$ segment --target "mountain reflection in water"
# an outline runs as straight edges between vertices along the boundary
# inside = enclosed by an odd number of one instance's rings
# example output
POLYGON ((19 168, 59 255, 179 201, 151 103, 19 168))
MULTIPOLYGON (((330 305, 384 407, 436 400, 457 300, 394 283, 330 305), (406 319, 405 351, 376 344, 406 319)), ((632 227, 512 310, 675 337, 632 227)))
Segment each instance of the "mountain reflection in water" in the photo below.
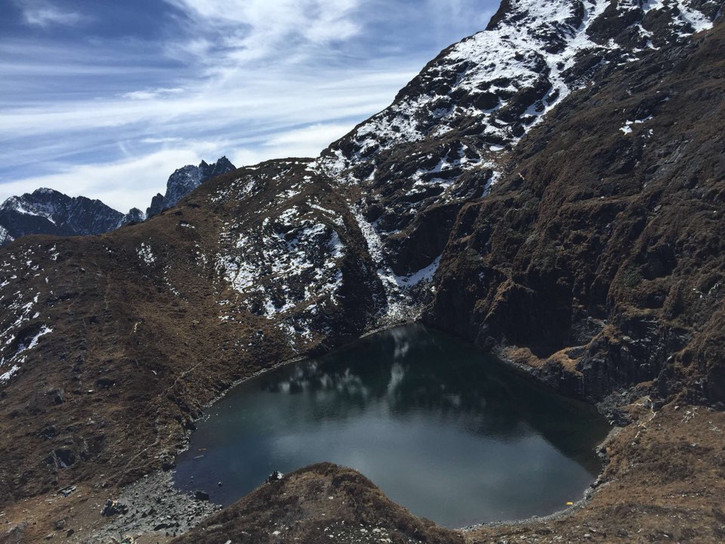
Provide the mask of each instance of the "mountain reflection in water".
POLYGON ((607 432, 607 425, 591 407, 551 393, 469 346, 420 326, 411 325, 379 333, 327 356, 276 370, 243 384, 212 408, 214 412, 192 436, 190 450, 179 457, 176 481, 184 489, 205 489, 222 504, 232 502, 255 487, 273 470, 289 471, 314 462, 330 461, 356 468, 414 513, 449 526, 551 513, 579 497, 601 467, 593 449, 607 432))

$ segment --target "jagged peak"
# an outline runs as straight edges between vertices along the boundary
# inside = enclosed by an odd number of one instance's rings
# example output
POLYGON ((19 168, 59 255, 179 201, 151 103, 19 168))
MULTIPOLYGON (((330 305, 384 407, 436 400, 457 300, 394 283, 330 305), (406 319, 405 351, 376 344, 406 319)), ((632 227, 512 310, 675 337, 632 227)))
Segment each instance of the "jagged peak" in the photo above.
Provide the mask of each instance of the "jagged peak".
POLYGON ((357 126, 352 132, 323 151, 319 161, 320 168, 340 181, 356 183, 373 179, 378 156, 400 145, 444 138, 451 131, 464 129, 466 138, 478 149, 479 160, 467 160, 467 168, 495 167, 489 158, 505 147, 513 145, 535 124, 566 96, 589 81, 602 65, 632 61, 662 44, 684 39, 695 31, 710 28, 721 8, 721 3, 713 1, 671 0, 504 0, 486 29, 447 48, 400 92, 391 106, 357 126))
POLYGON ((157 194, 146 211, 146 217, 151 217, 158 214, 162 211, 175 205, 185 196, 208 179, 235 169, 236 168, 224 155, 215 162, 210 164, 202 160, 198 166, 188 165, 178 169, 168 178, 165 195, 157 194))
POLYGON ((43 195, 64 196, 68 196, 54 189, 45 187, 42 187, 37 189, 32 193, 34 196, 43 195))

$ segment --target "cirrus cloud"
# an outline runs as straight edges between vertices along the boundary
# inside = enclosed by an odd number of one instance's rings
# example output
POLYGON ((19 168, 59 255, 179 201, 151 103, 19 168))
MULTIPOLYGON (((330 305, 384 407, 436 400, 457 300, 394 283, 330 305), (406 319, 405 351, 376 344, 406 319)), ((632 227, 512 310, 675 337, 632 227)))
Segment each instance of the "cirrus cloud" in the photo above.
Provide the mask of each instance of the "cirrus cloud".
POLYGON ((100 199, 120 210, 148 205, 149 196, 163 191, 167 177, 175 168, 204 159, 211 161, 224 154, 239 166, 278 157, 314 155, 366 118, 387 106, 401 87, 443 47, 481 28, 498 3, 494 0, 231 0, 224 3, 211 0, 126 0, 122 3, 82 3, 88 14, 72 10, 79 0, 16 0, 22 11, 14 26, 0 21, 0 188, 0 200, 42 186, 100 199), (36 24, 78 25, 85 16, 87 25, 54 32, 28 33, 27 13, 36 13, 36 24), (124 181, 144 180, 141 186, 124 189, 124 181))
POLYGON ((88 16, 76 11, 65 10, 45 0, 15 0, 15 4, 22 10, 24 21, 27 25, 45 28, 54 25, 73 26, 90 21, 88 16))

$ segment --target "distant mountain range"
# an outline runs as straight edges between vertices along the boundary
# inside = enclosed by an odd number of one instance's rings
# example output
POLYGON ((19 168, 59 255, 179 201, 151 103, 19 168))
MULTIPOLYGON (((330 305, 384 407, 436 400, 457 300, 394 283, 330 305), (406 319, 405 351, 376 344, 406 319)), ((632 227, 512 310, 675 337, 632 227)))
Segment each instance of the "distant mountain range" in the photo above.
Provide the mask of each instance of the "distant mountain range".
POLYGON ((208 179, 235 169, 234 165, 225 156, 210 164, 203 161, 197 166, 188 165, 176 170, 168 179, 165 196, 157 193, 145 213, 136 207, 124 214, 108 206, 99 200, 82 197, 71 197, 52 189, 40 188, 31 193, 10 197, 0 205, 0 245, 4 245, 20 237, 31 234, 48 234, 64 236, 85 235, 96 235, 112 231, 124 225, 143 221, 178 203, 181 199, 208 179))
MULTIPOLYGON (((111 539, 89 534, 89 517, 77 512, 118 498, 121 487, 174 464, 174 456, 211 402, 240 380, 293 358, 323 353, 379 328, 414 320, 469 341, 567 395, 592 402, 623 428, 600 446, 609 463, 582 503, 568 513, 515 526, 494 524, 466 532, 468 542, 723 542, 723 430, 725 426, 725 134, 725 23, 722 0, 504 0, 487 29, 442 51, 401 91, 389 107, 365 121, 314 158, 277 159, 203 180, 234 167, 225 160, 177 171, 146 213, 151 216, 199 184, 170 211, 104 236, 25 237, 0 250, 0 506, 33 543, 45 540, 66 517, 77 542, 105 542, 111 539), (57 492, 72 484, 79 491, 61 499, 57 492)), ((380 542, 383 528, 393 541, 462 544, 464 535, 425 523, 389 502, 372 484, 331 465, 320 465, 271 482, 175 542, 323 542, 336 530, 352 530, 336 541, 380 542)), ((116 518, 124 533, 141 534, 141 523, 173 532, 189 519, 186 513, 173 519, 164 510, 175 498, 146 504, 129 492, 133 507, 116 518)), ((5 205, 57 228, 63 219, 20 199, 5 205)), ((407 459, 412 478, 429 478, 407 459)), ((118 212, 104 224, 114 229, 124 217, 118 212)), ((465 413, 452 400, 450 421, 465 413)), ((409 350, 407 341, 393 338, 397 352, 409 350)), ((540 470, 536 458, 521 470, 540 470)))

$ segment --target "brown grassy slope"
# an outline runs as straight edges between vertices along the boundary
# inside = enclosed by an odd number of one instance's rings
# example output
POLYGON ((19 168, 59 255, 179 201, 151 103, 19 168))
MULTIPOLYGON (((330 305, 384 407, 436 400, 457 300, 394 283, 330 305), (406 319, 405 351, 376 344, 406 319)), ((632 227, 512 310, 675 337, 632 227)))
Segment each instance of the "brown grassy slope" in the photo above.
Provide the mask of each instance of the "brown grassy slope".
MULTIPOLYGON (((137 469, 155 464, 153 457, 166 449, 173 451, 183 440, 183 428, 199 410, 201 403, 213 397, 214 387, 233 380, 233 367, 244 362, 230 358, 224 346, 232 340, 218 321, 212 287, 196 274, 189 275, 186 300, 177 299, 151 271, 142 271, 134 248, 147 238, 149 225, 138 225, 110 239, 56 240, 49 242, 29 238, 21 244, 54 244, 61 252, 57 265, 45 269, 52 287, 40 291, 41 318, 52 324, 53 332, 42 339, 13 381, 4 389, 1 403, 2 449, 13 461, 0 468, 7 500, 18 494, 39 492, 105 472, 112 483, 139 476, 137 469), (61 469, 51 454, 62 450, 70 451, 75 460, 69 469, 61 469), (47 392, 62 391, 60 399, 47 392)), ((163 236, 159 223, 170 223, 164 217, 157 221, 152 235, 157 245, 163 236)))
POLYGON ((571 393, 599 400, 615 389, 659 378, 656 389, 665 397, 683 392, 691 401, 723 402, 725 357, 722 330, 725 266, 723 206, 725 195, 725 86, 724 26, 721 22, 709 35, 693 39, 692 44, 651 53, 647 59, 611 71, 608 77, 571 96, 521 142, 511 156, 506 175, 489 197, 467 206, 461 212, 442 262, 439 289, 427 322, 488 346, 516 346, 532 353, 540 366, 539 375, 571 393))
POLYGON ((92 478, 98 484, 114 485, 128 482, 172 459, 203 406, 240 378, 327 342, 333 343, 362 331, 372 307, 372 294, 356 276, 366 264, 362 238, 339 196, 333 195, 324 180, 310 180, 302 194, 286 200, 277 196, 309 173, 302 162, 271 162, 253 171, 240 170, 204 184, 180 205, 142 224, 127 227, 108 235, 73 239, 28 237, 0 250, 0 262, 8 262, 14 275, 0 292, 4 309, 0 317, 4 329, 18 317, 11 303, 19 296, 38 300, 25 327, 32 333, 44 323, 54 331, 40 338, 15 376, 0 388, 0 456, 7 461, 0 466, 0 504, 92 478), (230 251, 220 233, 234 224, 240 232, 313 197, 339 213, 344 223, 336 229, 350 251, 341 264, 344 280, 359 287, 339 304, 321 301, 322 319, 305 345, 292 349, 287 336, 275 321, 251 313, 222 277, 215 258, 230 251), (259 189, 252 197, 229 188, 244 175, 260 180, 259 189), (147 262, 141 253, 148 247, 154 259, 147 262), (336 322, 341 324, 333 329, 324 327, 336 322))
POLYGON ((355 471, 327 463, 322 463, 296 471, 275 482, 264 484, 229 508, 210 518, 193 531, 173 541, 176 544, 203 542, 207 544, 224 544, 229 541, 254 544, 285 542, 344 542, 366 544, 385 542, 399 543, 426 542, 433 544, 445 544, 464 543, 460 535, 413 516, 405 509, 391 501, 366 478, 355 471))
POLYGON ((481 544, 494 542, 553 544, 559 542, 635 543, 672 542, 699 544, 717 544, 725 540, 725 512, 722 507, 725 496, 725 452, 722 435, 725 424, 725 414, 701 407, 677 407, 670 405, 655 413, 640 405, 629 406, 636 421, 611 440, 606 447, 610 461, 591 502, 570 511, 565 516, 513 526, 483 527, 465 534, 467 544, 481 544))

